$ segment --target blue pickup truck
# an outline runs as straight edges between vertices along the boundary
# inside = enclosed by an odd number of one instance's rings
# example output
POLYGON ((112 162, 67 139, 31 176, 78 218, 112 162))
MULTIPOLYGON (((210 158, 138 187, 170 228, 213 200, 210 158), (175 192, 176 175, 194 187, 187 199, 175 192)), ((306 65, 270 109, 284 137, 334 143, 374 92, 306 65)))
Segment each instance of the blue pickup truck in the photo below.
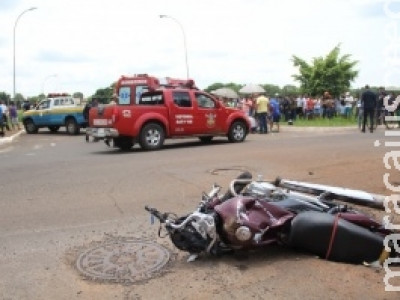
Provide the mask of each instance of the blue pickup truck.
POLYGON ((59 128, 65 126, 68 134, 74 135, 79 134, 80 128, 84 128, 87 126, 87 122, 84 117, 83 112, 84 107, 79 104, 77 100, 66 94, 50 94, 48 97, 41 101, 39 103, 35 108, 24 112, 22 118, 25 130, 28 134, 33 134, 38 132, 39 128, 47 127, 51 132, 57 132, 59 128))

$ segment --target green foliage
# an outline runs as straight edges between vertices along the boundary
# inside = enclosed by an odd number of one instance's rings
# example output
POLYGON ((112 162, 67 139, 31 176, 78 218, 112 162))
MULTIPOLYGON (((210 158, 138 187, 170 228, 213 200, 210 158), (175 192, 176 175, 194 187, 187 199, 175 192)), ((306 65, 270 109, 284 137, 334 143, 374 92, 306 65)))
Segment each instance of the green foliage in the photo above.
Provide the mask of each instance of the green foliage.
POLYGON ((14 100, 16 103, 23 102, 25 99, 23 95, 19 93, 16 93, 15 96, 14 100))
POLYGON ((264 85, 260 85, 265 89, 267 95, 270 96, 274 96, 276 94, 281 94, 281 90, 279 86, 271 84, 262 84, 264 85))
POLYGON ((301 90, 297 87, 293 85, 285 85, 282 89, 280 93, 283 96, 294 96, 292 97, 299 95, 300 91, 301 90))
MULTIPOLYGON (((281 96, 295 96, 299 94, 301 90, 297 87, 293 85, 286 85, 281 88, 277 85, 271 84, 261 84, 262 87, 266 90, 266 94, 270 96, 275 96, 273 95, 278 94, 281 96)), ((213 91, 220 88, 230 88, 237 92, 244 86, 244 84, 230 83, 223 83, 217 82, 219 83, 214 83, 211 85, 205 88, 204 91, 209 92, 213 91)))
POLYGON ((5 103, 9 103, 9 102, 11 99, 10 95, 8 95, 8 94, 4 92, 0 92, 0 101, 3 101, 5 103))
POLYGON ((337 116, 330 119, 321 117, 308 120, 308 119, 298 119, 294 121, 293 126, 300 127, 353 127, 357 128, 357 119, 353 116, 349 118, 345 118, 341 116, 337 116))
POLYGON ((238 92, 241 87, 243 87, 243 85, 241 85, 234 83, 219 83, 219 82, 211 85, 204 89, 204 91, 209 92, 213 91, 220 88, 228 88, 232 89, 237 92, 238 92))
POLYGON ((222 83, 218 83, 220 82, 216 83, 215 83, 211 85, 204 89, 206 92, 210 92, 220 88, 224 87, 226 86, 222 83))
POLYGON ((11 101, 15 103, 17 107, 20 107, 25 100, 25 99, 22 94, 18 93, 17 94, 16 92, 15 97, 14 99, 10 99, 10 103, 11 101))
POLYGON ((91 99, 95 99, 100 103, 106 104, 109 103, 112 97, 114 89, 113 86, 114 85, 113 83, 110 87, 102 88, 96 90, 95 94, 90 97, 91 99))
MULTIPOLYGON (((40 95, 39 96, 29 97, 26 99, 32 104, 30 105, 35 105, 39 102, 45 98, 46 97, 41 98, 40 95)), ((44 96, 43 93, 42 95, 44 96)))
POLYGON ((299 68, 299 74, 291 76, 300 83, 301 92, 314 96, 320 96, 327 90, 332 96, 338 96, 348 90, 349 90, 351 82, 357 77, 358 73, 354 68, 358 62, 350 60, 351 55, 347 54, 340 56, 340 47, 339 45, 330 51, 326 57, 319 57, 313 58, 311 65, 304 60, 294 55, 293 55, 292 59, 294 66, 299 68))
POLYGON ((83 93, 79 92, 75 92, 74 94, 73 92, 73 98, 78 98, 82 100, 83 100, 84 96, 83 93))

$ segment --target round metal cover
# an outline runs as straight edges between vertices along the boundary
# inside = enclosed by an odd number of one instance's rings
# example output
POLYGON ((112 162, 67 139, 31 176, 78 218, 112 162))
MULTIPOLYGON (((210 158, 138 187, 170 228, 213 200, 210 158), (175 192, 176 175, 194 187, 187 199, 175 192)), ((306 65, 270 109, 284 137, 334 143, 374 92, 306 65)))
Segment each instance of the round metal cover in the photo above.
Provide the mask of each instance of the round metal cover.
POLYGON ((120 283, 132 283, 152 278, 167 264, 170 258, 170 254, 168 250, 160 245, 149 241, 116 241, 96 246, 96 247, 87 250, 78 256, 77 265, 78 270, 84 275, 90 279, 120 283))

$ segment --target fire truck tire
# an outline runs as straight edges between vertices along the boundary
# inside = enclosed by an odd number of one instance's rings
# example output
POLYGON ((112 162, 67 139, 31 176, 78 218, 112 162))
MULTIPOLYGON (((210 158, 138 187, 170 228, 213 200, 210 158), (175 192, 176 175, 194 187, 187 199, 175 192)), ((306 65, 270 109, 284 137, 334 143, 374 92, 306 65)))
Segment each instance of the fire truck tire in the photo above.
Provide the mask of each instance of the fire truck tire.
POLYGON ((71 135, 75 135, 79 134, 80 128, 75 119, 73 118, 68 118, 65 125, 66 127, 67 133, 71 135))
POLYGON ((24 125, 25 129, 28 134, 34 134, 38 132, 38 127, 34 124, 33 120, 29 119, 28 119, 24 121, 24 125))
POLYGON ((245 140, 247 132, 246 127, 246 125, 241 121, 235 121, 231 126, 228 133, 228 140, 233 143, 242 142, 245 140))
POLYGON ((134 142, 132 138, 130 137, 119 137, 113 139, 114 146, 118 148, 123 151, 128 151, 134 146, 134 142))
POLYGON ((160 149, 163 145, 165 137, 165 133, 163 127, 160 125, 156 123, 147 123, 141 130, 140 134, 139 143, 142 149, 147 150, 155 150, 160 149))

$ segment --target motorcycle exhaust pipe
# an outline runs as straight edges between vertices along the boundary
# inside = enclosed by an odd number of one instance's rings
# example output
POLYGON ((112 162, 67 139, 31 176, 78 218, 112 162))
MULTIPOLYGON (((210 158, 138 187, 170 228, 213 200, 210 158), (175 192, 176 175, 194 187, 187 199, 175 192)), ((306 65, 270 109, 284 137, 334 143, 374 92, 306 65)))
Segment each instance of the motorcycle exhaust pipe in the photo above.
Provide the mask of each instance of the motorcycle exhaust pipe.
POLYGON ((369 207, 377 209, 384 210, 384 202, 385 196, 377 194, 369 193, 361 190, 357 190, 345 188, 305 182, 295 181, 284 179, 277 177, 274 183, 277 187, 285 188, 286 189, 310 194, 314 195, 319 196, 324 193, 327 193, 335 199, 350 203, 369 207))

